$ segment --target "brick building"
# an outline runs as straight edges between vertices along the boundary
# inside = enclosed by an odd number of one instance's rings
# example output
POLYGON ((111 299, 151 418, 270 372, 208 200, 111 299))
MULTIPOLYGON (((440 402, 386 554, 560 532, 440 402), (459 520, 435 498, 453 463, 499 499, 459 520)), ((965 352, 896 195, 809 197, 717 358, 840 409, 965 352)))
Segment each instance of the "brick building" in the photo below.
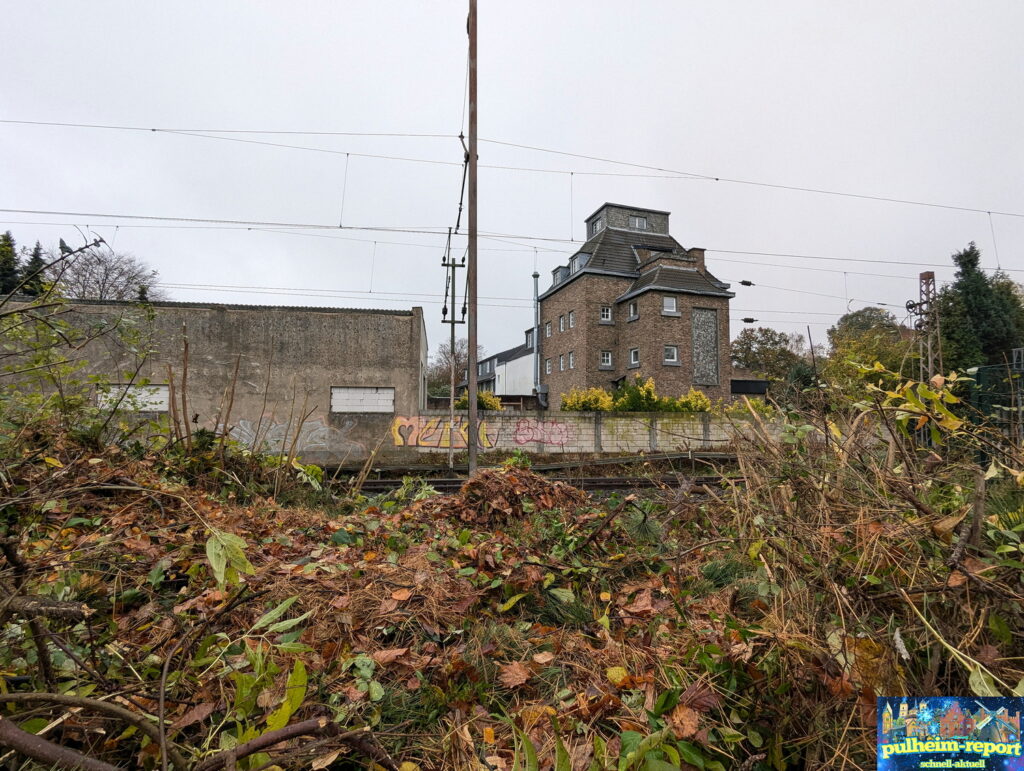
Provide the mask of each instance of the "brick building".
POLYGON ((669 233, 669 213, 605 203, 586 220, 588 240, 564 265, 554 269, 552 286, 540 295, 540 376, 543 390, 546 385, 550 409, 560 408, 561 396, 573 387, 612 387, 633 376, 653 377, 659 393, 676 396, 695 386, 715 400, 730 395, 729 318, 730 286, 714 277, 706 268, 704 249, 682 247, 669 233))

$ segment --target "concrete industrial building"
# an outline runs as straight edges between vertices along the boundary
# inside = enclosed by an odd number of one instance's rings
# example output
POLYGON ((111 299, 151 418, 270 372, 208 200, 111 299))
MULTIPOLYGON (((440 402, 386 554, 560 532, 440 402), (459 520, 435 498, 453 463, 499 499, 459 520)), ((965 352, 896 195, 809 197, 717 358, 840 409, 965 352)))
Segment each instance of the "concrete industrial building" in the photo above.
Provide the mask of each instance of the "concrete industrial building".
POLYGON ((704 249, 683 247, 669 233, 669 212, 605 203, 586 219, 588 240, 566 263, 553 271, 552 286, 539 296, 540 315, 539 344, 541 392, 546 390, 550 409, 559 409, 562 395, 574 387, 612 387, 633 376, 653 377, 660 393, 679 394, 695 387, 714 399, 730 397, 729 301, 735 294, 706 268, 704 249))
POLYGON ((293 444, 307 462, 334 463, 363 458, 379 446, 384 456, 395 447, 388 439, 395 416, 417 415, 425 406, 427 345, 422 309, 398 310, 258 306, 189 302, 155 302, 144 307, 129 303, 74 300, 72 312, 62 318, 91 328, 124 316, 142 336, 142 347, 154 351, 142 360, 115 335, 100 336, 82 353, 92 371, 123 385, 145 377, 151 385, 132 388, 132 395, 144 412, 169 412, 172 381, 180 390, 184 346, 188 339, 187 421, 192 428, 222 429, 225 396, 235 382, 227 429, 234 438, 269 451, 288 451, 293 444))

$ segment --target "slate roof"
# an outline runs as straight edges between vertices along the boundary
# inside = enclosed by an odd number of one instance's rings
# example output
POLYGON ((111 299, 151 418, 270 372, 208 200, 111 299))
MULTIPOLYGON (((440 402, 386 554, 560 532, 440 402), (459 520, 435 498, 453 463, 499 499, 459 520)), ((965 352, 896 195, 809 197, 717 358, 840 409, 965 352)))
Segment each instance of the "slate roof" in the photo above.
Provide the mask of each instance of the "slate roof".
POLYGON ((720 281, 709 273, 701 273, 693 269, 659 266, 640 273, 637 251, 649 250, 653 253, 644 257, 648 260, 656 259, 659 251, 683 257, 688 251, 670 235, 610 227, 606 227, 581 246, 575 256, 587 255, 587 260, 579 270, 540 294, 540 299, 544 299, 579 276, 588 273, 597 273, 636 278, 635 282, 619 300, 627 299, 650 289, 734 298, 734 293, 728 291, 728 284, 720 281))
POLYGON ((617 303, 629 299, 650 290, 660 290, 732 298, 736 294, 727 290, 728 285, 719 281, 709 274, 704 274, 694 269, 680 268, 662 265, 647 271, 639 276, 625 293, 617 299, 617 303))
POLYGON ((640 231, 606 227, 588 241, 580 248, 578 252, 591 255, 586 267, 594 269, 636 276, 637 270, 637 258, 634 248, 643 248, 681 253, 687 251, 672 236, 665 234, 657 234, 640 231))

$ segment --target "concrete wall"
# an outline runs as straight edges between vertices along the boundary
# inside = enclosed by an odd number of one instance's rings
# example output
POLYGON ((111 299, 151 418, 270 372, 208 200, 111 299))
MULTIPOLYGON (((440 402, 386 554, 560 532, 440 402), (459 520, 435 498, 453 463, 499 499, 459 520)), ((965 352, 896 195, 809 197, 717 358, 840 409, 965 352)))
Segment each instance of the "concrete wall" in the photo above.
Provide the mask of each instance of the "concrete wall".
MULTIPOLYGON (((147 309, 127 303, 76 302, 66 321, 91 327, 118 319, 139 332, 141 347, 155 350, 142 364, 137 375, 159 385, 172 381, 180 388, 185 338, 189 344, 186 420, 193 429, 201 427, 222 431, 226 399, 237 361, 238 371, 227 429, 235 439, 273 451, 287 450, 293 445, 306 462, 339 463, 367 457, 379 444, 385 457, 395 446, 386 441, 395 415, 417 414, 425 405, 424 371, 428 349, 420 307, 405 311, 224 305, 199 303, 155 303, 147 309), (394 410, 364 414, 331 411, 331 388, 346 386, 394 388, 394 410)), ((119 338, 110 334, 91 344, 84 353, 92 371, 118 383, 129 383, 141 359, 119 338)), ((180 392, 175 402, 180 409, 180 392)))
MULTIPOLYGON (((481 412, 480 441, 485 450, 520 450, 549 454, 572 453, 599 453, 622 454, 644 451, 663 452, 726 449, 735 438, 736 430, 731 422, 705 413, 692 414, 672 413, 630 413, 516 412, 481 412)), ((446 411, 430 410, 419 415, 395 416, 389 441, 396 447, 425 452, 447 450, 451 441, 457 450, 466 448, 467 430, 465 413, 457 413, 453 427, 446 411)), ((741 431, 745 423, 738 422, 741 431)))

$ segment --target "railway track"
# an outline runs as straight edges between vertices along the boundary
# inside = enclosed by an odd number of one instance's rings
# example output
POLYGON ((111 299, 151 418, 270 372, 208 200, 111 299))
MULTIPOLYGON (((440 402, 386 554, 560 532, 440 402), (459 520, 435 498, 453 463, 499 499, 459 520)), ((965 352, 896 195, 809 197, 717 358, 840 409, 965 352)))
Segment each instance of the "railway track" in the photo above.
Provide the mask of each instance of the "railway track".
MULTIPOLYGON (((626 491, 662 488, 676 488, 684 484, 700 487, 715 485, 721 482, 722 476, 702 476, 694 477, 682 475, 662 475, 647 477, 575 477, 557 476, 547 477, 551 481, 560 481, 590 492, 626 491)), ((374 495, 389 492, 400 487, 402 483, 402 479, 376 479, 365 481, 362 486, 362 492, 374 495)), ((426 479, 423 481, 430 485, 440 493, 453 493, 458 491, 466 480, 458 478, 426 479)))

